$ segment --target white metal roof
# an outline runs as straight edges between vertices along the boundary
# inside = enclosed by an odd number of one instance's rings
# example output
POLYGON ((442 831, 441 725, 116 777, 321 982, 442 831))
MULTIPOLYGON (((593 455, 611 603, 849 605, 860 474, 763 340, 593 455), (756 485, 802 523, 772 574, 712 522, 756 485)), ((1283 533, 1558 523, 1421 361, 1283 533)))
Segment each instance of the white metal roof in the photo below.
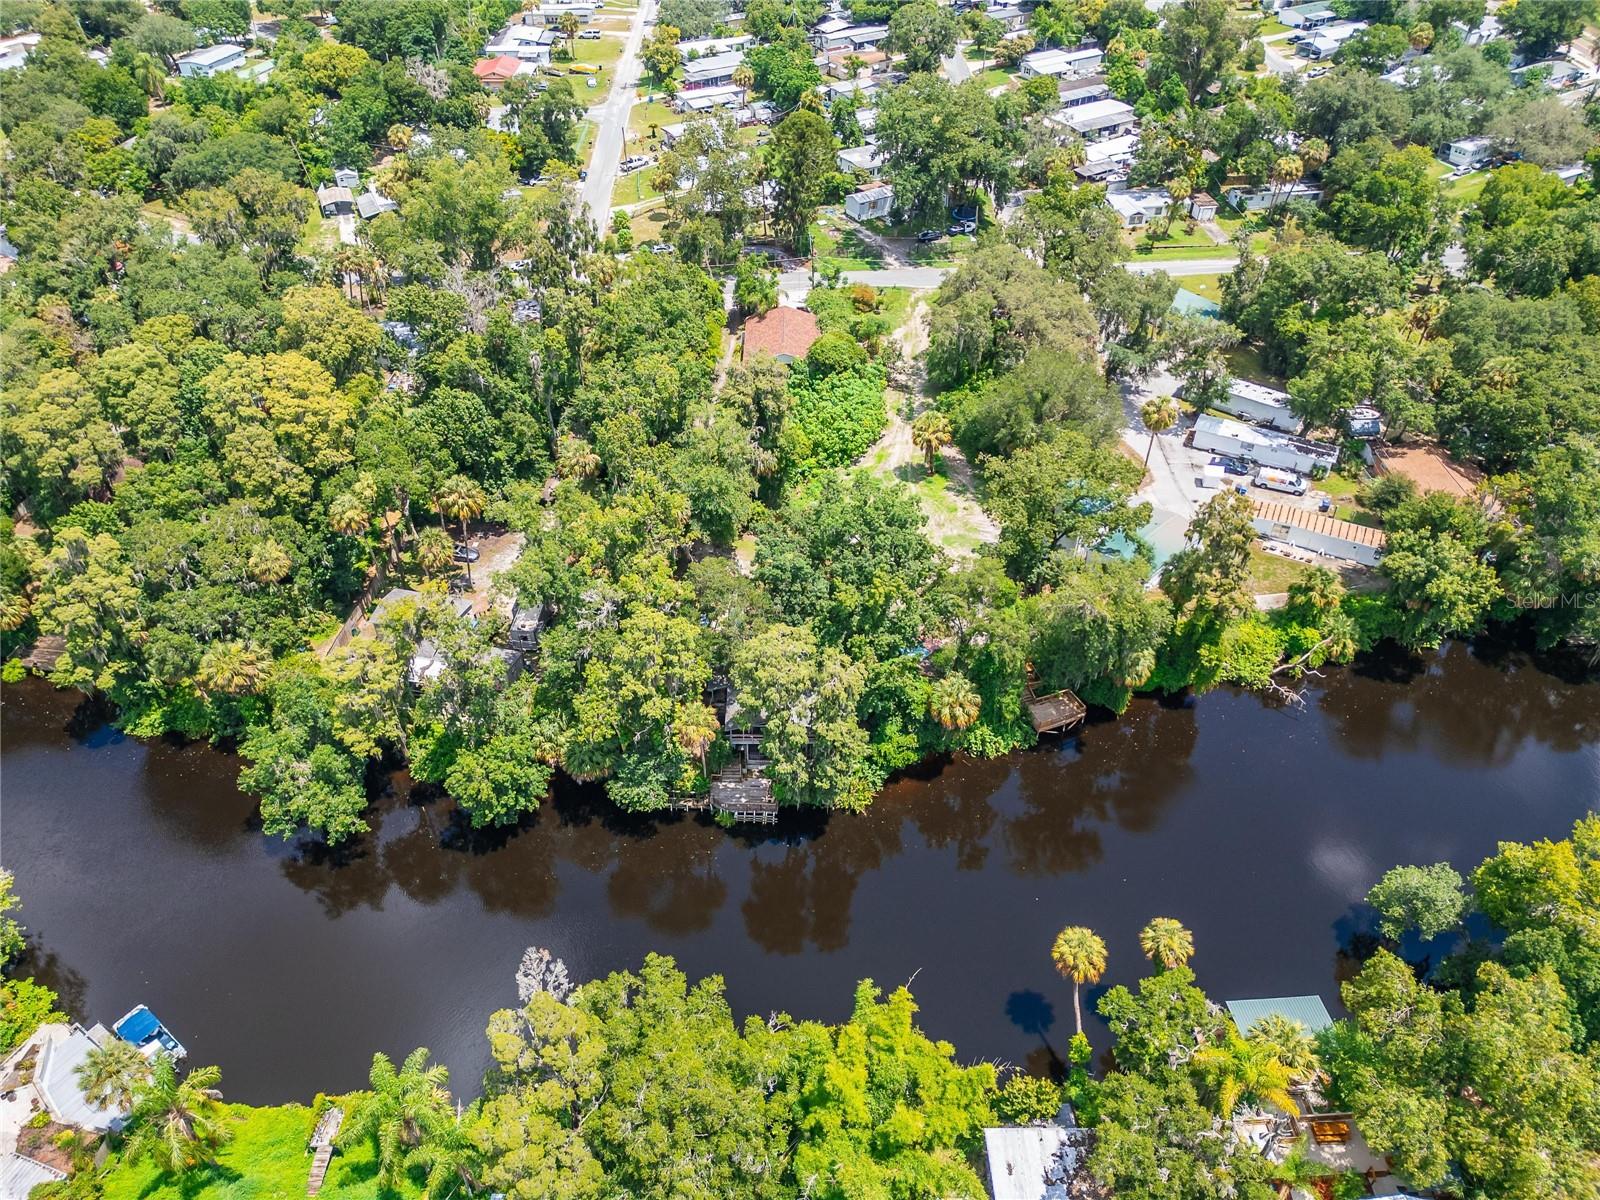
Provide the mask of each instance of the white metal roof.
POLYGON ((1032 1126, 987 1128, 983 1132, 993 1200, 1042 1200, 1067 1197, 1066 1184, 1077 1166, 1082 1151, 1074 1142, 1074 1131, 1057 1124, 1032 1126))

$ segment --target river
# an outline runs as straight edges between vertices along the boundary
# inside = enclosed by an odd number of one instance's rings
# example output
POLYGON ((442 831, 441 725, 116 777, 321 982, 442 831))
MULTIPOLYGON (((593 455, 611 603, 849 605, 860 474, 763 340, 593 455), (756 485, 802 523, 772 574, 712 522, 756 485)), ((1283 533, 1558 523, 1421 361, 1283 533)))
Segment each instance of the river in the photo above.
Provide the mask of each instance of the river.
POLYGON ((1561 836, 1600 800, 1600 688, 1550 673, 1500 644, 1455 645, 1427 659, 1375 658, 1316 682, 1302 710, 1227 691, 1171 704, 1139 699, 1122 718, 1096 720, 1070 739, 996 761, 951 760, 893 781, 866 815, 791 819, 774 830, 731 834, 700 818, 638 819, 616 814, 594 790, 568 786, 516 831, 473 836, 442 802, 415 803, 402 775, 380 797, 372 835, 344 853, 263 837, 231 757, 207 747, 125 739, 74 697, 33 681, 5 690, 2 858, 16 873, 36 969, 80 1018, 108 1022, 146 1001, 190 1047, 191 1062, 220 1064, 230 1097, 259 1104, 360 1085, 371 1053, 430 1045, 470 1096, 488 1059, 483 1034, 489 1013, 514 1001, 513 972, 526 945, 548 945, 580 979, 635 965, 649 949, 672 953, 689 974, 723 973, 735 1012, 841 1019, 861 976, 891 987, 912 978, 925 1030, 955 1043, 961 1056, 1043 1065, 1072 1031, 1070 987, 1052 974, 1047 947, 1062 924, 1089 924, 1107 940, 1111 966, 1102 988, 1142 973, 1136 932, 1151 915, 1175 915, 1195 932, 1199 981, 1216 999, 1319 991, 1331 1004, 1371 923, 1359 900, 1387 866, 1448 859, 1467 870, 1503 840, 1561 836))

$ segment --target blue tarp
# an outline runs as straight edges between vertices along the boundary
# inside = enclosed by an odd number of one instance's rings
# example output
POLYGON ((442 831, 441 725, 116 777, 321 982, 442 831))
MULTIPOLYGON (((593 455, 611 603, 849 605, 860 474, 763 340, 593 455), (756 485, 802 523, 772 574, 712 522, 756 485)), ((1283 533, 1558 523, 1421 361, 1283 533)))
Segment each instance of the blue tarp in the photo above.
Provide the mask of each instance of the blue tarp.
POLYGON ((160 1022, 147 1007, 141 1006, 129 1014, 113 1028, 115 1033, 124 1040, 136 1046, 148 1040, 161 1029, 160 1022))

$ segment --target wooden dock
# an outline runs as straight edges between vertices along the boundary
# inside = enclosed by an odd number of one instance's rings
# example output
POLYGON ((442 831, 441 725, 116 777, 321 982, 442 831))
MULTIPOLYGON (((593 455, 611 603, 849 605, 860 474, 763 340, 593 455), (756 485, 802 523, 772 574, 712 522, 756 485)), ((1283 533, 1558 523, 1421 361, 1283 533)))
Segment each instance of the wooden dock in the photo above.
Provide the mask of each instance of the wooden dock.
POLYGON ((323 1185, 334 1149, 334 1143, 345 1116, 341 1108, 334 1106, 324 1111, 313 1131, 309 1145, 313 1158, 307 1184, 307 1197, 315 1197, 323 1185))
POLYGON ((1024 700, 1029 710, 1031 722, 1037 733, 1061 731, 1084 721, 1087 713, 1086 705, 1072 691, 1065 689, 1043 695, 1037 694, 1034 681, 1030 679, 1026 687, 1024 700))

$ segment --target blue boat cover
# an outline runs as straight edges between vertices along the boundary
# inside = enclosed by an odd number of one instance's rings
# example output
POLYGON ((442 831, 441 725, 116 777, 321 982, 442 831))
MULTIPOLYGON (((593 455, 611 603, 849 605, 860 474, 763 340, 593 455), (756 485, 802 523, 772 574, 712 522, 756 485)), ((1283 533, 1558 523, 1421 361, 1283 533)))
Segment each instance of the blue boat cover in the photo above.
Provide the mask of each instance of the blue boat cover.
POLYGON ((148 1007, 140 1006, 129 1014, 113 1028, 116 1034, 124 1040, 137 1046, 146 1041, 160 1030, 161 1024, 148 1007))

